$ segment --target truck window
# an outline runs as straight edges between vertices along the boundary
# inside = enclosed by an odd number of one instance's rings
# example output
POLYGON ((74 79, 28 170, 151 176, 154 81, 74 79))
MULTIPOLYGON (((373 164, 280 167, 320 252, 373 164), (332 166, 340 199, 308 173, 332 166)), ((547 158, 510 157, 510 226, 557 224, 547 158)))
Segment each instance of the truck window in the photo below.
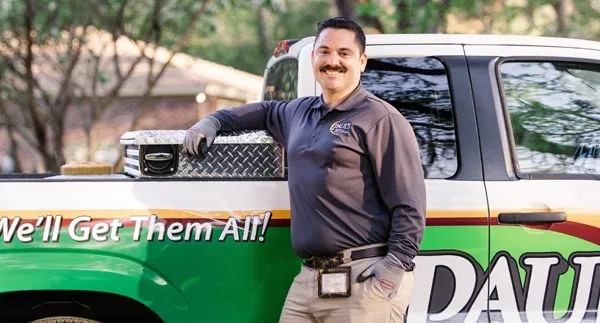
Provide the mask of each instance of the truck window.
POLYGON ((286 58, 276 63, 269 68, 267 72, 263 97, 263 101, 274 100, 292 100, 297 98, 298 70, 298 61, 294 58, 286 58))
POLYGON ((541 173, 564 174, 600 174, 600 65, 560 62, 506 62, 501 65, 501 78, 514 144, 514 154, 519 172, 527 174, 541 173))
POLYGON ((415 132, 420 150, 424 173, 426 178, 447 178, 454 175, 458 167, 457 152, 453 113, 449 84, 444 65, 436 58, 413 57, 409 58, 369 58, 365 71, 362 75, 363 86, 369 91, 394 106, 411 124, 415 132))

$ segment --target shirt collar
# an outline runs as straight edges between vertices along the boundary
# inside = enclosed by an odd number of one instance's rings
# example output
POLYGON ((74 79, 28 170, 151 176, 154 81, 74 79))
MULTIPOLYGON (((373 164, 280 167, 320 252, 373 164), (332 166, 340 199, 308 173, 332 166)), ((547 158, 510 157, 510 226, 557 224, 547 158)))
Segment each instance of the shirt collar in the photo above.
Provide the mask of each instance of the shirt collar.
MULTIPOLYGON (((348 111, 353 109, 357 107, 359 103, 365 99, 368 93, 364 88, 361 81, 359 81, 359 84, 349 96, 335 107, 332 109, 343 111, 348 111)), ((311 104, 311 108, 321 108, 324 104, 323 95, 321 94, 315 102, 311 104)))

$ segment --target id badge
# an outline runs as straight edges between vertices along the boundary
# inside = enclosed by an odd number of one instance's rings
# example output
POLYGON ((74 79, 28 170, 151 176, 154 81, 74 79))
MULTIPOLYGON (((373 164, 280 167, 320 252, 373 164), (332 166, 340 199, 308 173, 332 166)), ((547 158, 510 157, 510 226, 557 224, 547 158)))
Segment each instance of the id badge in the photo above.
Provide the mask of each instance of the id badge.
POLYGON ((318 294, 319 298, 334 298, 347 297, 351 296, 351 289, 350 285, 351 277, 351 267, 327 267, 325 268, 318 269, 318 294))

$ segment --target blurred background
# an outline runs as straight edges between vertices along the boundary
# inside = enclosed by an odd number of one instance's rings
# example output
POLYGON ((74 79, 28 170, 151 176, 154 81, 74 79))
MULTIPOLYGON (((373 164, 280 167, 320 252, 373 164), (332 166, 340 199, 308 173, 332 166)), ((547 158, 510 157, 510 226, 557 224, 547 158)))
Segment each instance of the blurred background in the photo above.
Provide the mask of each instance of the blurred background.
POLYGON ((74 161, 100 161, 115 165, 118 172, 121 152, 119 138, 126 131, 146 129, 187 129, 205 114, 221 109, 258 100, 263 84, 264 67, 279 40, 314 36, 316 21, 333 16, 347 16, 359 21, 367 33, 432 33, 537 35, 600 40, 600 0, 435 0, 208 0, 0 0, 0 173, 57 173, 63 164, 74 161))

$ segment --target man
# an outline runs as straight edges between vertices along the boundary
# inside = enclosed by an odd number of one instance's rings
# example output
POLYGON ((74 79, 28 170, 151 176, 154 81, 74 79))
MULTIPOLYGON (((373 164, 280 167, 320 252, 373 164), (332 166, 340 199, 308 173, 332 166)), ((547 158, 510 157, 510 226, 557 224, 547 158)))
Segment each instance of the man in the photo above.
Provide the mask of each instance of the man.
POLYGON ((197 156, 200 141, 204 138, 209 147, 218 131, 240 129, 267 129, 285 148, 288 154, 292 247, 304 264, 290 287, 279 322, 403 322, 415 281, 413 259, 419 250, 425 223, 426 196, 422 168, 416 139, 410 124, 393 106, 369 93, 361 86, 360 77, 366 66, 365 35, 357 23, 345 18, 330 18, 319 24, 312 55, 313 73, 322 90, 322 96, 300 98, 290 101, 275 101, 255 103, 216 112, 202 119, 186 133, 184 145, 188 152, 197 156))

